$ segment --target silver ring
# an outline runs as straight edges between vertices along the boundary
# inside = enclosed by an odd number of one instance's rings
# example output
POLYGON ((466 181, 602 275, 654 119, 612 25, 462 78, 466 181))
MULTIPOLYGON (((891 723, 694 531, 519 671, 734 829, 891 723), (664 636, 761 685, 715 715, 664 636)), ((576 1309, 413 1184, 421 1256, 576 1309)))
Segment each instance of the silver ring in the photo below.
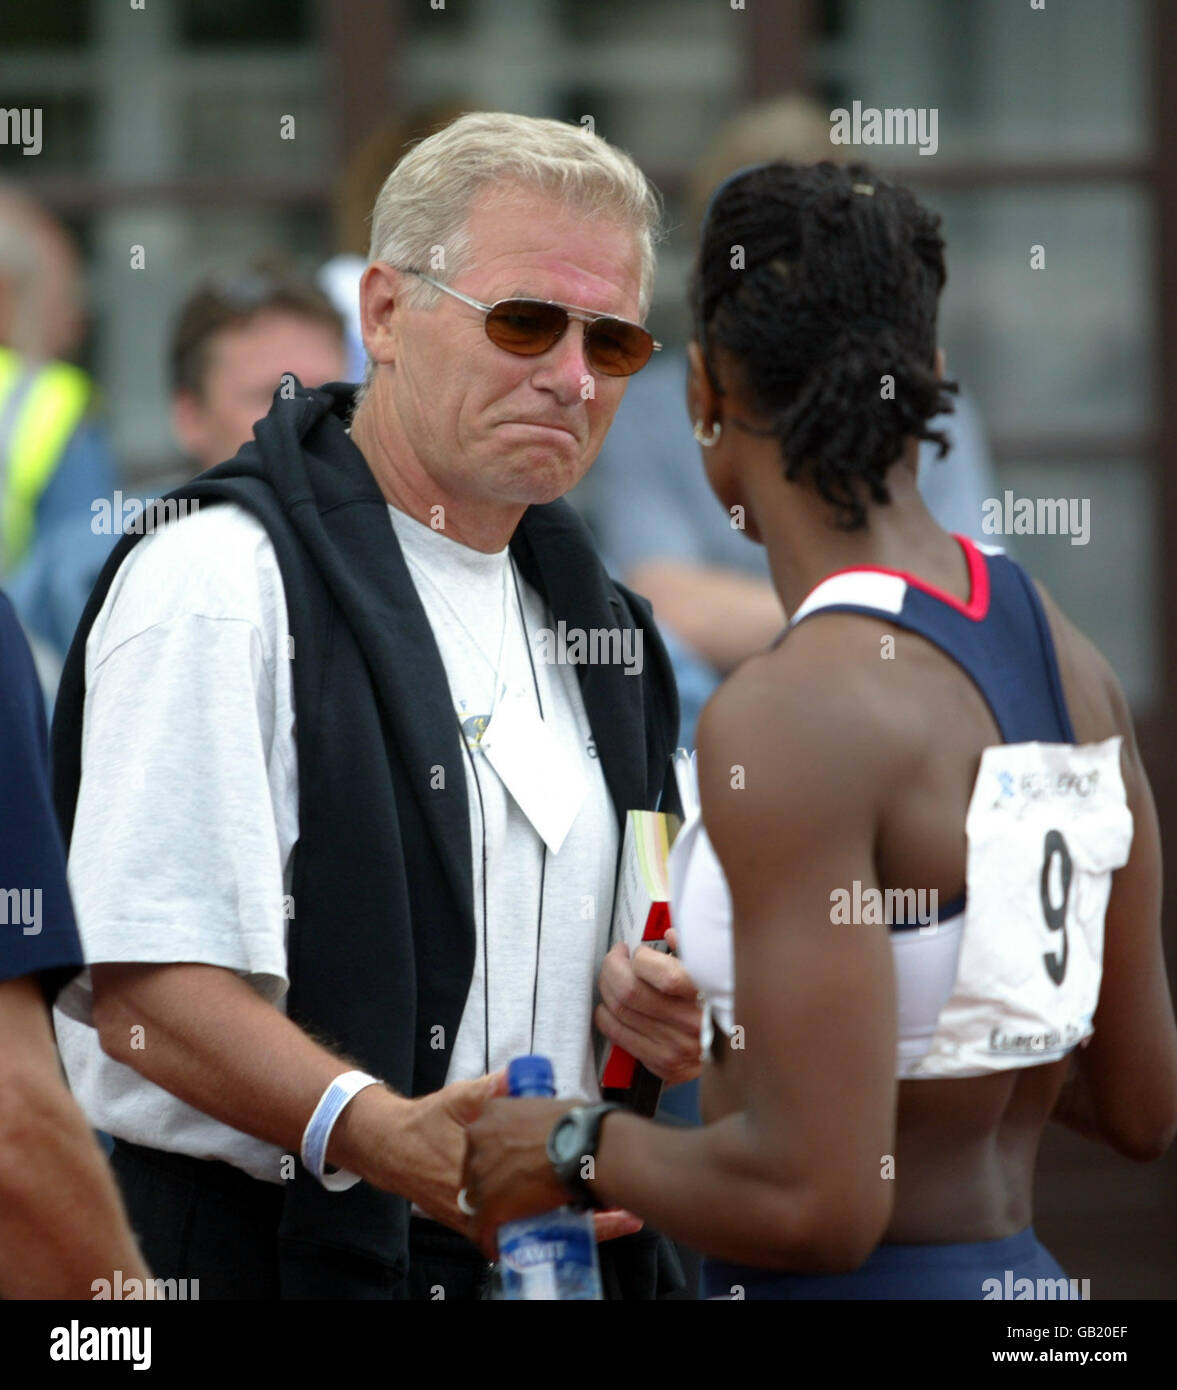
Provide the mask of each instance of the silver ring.
POLYGON ((469 1201, 466 1188, 462 1186, 459 1190, 457 1197, 457 1205, 462 1212, 469 1217, 476 1215, 476 1208, 469 1201))

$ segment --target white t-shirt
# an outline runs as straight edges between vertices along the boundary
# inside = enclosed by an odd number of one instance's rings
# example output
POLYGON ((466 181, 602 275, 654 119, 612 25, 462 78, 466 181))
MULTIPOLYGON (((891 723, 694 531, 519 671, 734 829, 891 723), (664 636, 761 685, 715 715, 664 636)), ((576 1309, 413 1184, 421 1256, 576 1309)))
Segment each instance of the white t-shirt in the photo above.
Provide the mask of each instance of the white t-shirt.
MULTIPOLYGON (((263 525, 237 506, 225 502, 191 514, 141 541, 122 565, 87 639, 81 782, 69 859, 69 878, 86 959, 91 962, 197 962, 232 969, 281 1010, 287 988, 285 903, 298 828, 297 761, 286 604, 276 557, 263 525)), ((609 943, 618 842, 615 818, 573 664, 540 661, 535 643, 533 664, 546 724, 577 759, 589 790, 558 853, 546 852, 538 985, 535 976, 542 842, 481 751, 472 746, 478 786, 466 757, 477 939, 473 980, 449 1064, 447 1081, 482 1075, 487 1037, 483 1006, 482 815, 486 824, 490 1068, 532 1049, 553 1059, 559 1095, 598 1097, 591 1018, 600 966, 609 943)), ((508 549, 491 556, 471 549, 389 507, 389 513, 443 658, 457 723, 489 712, 500 636, 503 678, 535 695, 514 580, 530 632, 556 625, 541 596, 510 566, 508 549)), ((279 1182, 282 1150, 215 1121, 103 1053, 92 1025, 89 970, 62 991, 55 1013, 62 1056, 71 1084, 92 1124, 131 1142, 234 1164, 258 1178, 279 1182)))

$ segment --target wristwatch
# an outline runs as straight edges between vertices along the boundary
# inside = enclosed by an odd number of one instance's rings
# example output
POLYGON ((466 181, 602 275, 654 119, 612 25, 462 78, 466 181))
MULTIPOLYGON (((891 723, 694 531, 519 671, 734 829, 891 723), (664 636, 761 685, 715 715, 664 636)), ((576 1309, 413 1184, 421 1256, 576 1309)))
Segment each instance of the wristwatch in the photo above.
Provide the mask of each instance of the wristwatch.
POLYGON ((600 1208, 601 1204, 586 1180, 583 1163, 586 1158, 595 1159, 602 1120, 609 1112, 625 1108, 613 1103, 604 1102, 592 1105, 574 1107, 556 1121, 547 1138, 546 1151, 558 1179, 579 1205, 600 1208))

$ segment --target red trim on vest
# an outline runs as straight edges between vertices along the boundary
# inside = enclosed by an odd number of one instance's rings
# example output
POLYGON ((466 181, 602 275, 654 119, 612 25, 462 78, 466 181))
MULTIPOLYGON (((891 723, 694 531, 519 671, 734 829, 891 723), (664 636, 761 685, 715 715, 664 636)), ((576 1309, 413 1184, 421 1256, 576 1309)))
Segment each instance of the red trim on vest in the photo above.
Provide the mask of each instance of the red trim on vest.
POLYGON ((859 573, 879 573, 901 578, 907 583, 955 609, 972 621, 982 621, 987 615, 990 599, 990 590, 988 572, 984 557, 974 544, 962 535, 953 535, 963 550, 969 571, 970 585, 970 597, 967 603, 948 593, 905 571, 875 566, 853 566, 833 572, 824 578, 821 583, 840 575, 859 573))

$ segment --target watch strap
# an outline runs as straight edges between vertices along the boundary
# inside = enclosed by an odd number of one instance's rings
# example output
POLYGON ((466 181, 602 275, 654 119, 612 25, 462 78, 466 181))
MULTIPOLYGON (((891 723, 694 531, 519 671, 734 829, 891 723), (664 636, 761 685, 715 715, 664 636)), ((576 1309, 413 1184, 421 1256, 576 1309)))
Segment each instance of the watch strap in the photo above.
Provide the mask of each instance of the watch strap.
POLYGON ((549 1135, 547 1148, 548 1156, 562 1184, 579 1205, 603 1209, 594 1191, 582 1174, 583 1161, 587 1157, 595 1159, 599 1142, 601 1124, 608 1113, 627 1108, 614 1102, 600 1102, 591 1105, 575 1107, 558 1120, 549 1135), (569 1158, 561 1160, 554 1154, 553 1141, 557 1129, 568 1122, 570 1117, 574 1117, 579 1133, 577 1152, 569 1158))

